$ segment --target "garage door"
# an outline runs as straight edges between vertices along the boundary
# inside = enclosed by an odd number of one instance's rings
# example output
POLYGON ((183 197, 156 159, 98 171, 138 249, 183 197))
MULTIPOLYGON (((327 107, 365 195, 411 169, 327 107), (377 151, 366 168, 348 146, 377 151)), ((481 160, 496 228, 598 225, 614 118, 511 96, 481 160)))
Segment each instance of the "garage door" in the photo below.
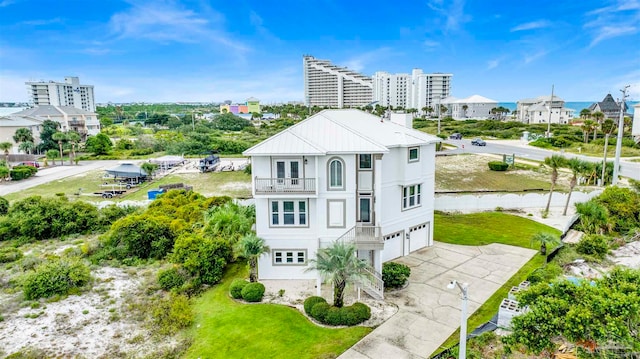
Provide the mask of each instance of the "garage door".
POLYGON ((394 233, 384 236, 384 249, 382 255, 382 261, 384 262, 400 257, 404 255, 404 231, 399 231, 394 233))
POLYGON ((409 231, 410 235, 409 243, 410 251, 411 252, 421 249, 428 245, 429 227, 429 223, 427 222, 413 227, 410 227, 409 231))

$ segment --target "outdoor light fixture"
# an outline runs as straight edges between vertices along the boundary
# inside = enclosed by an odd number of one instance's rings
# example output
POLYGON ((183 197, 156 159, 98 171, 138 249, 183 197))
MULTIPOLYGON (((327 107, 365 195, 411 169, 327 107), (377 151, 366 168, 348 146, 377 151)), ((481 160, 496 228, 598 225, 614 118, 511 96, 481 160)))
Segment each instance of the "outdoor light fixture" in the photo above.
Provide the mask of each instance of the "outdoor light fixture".
POLYGON ((466 283, 461 284, 454 280, 447 285, 447 289, 453 289, 457 286, 460 290, 462 295, 462 302, 461 325, 460 330, 459 359, 466 359, 466 352, 467 312, 468 290, 468 284, 466 283))

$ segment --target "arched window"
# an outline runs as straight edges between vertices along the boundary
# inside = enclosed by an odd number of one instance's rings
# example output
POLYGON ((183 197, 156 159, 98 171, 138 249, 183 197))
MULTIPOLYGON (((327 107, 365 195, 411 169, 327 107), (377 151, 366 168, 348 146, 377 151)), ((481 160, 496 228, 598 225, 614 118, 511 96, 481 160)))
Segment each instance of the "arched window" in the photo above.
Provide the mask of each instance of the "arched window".
POLYGON ((329 161, 329 186, 328 184, 329 189, 344 189, 344 164, 342 160, 338 158, 334 158, 329 161))

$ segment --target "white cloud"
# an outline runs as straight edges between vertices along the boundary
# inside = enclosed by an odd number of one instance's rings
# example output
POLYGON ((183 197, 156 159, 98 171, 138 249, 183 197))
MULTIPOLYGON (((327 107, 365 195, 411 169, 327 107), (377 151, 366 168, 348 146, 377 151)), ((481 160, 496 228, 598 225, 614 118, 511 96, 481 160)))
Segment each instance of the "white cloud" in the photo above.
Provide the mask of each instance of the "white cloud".
POLYGON ((595 32, 595 36, 588 47, 592 47, 604 40, 621 36, 630 34, 634 34, 638 32, 638 28, 634 26, 603 26, 598 28, 595 32))
POLYGON ((487 70, 490 70, 495 68, 498 67, 501 61, 500 59, 492 59, 494 60, 489 60, 487 63, 487 70))
POLYGON ((540 51, 530 54, 526 54, 524 57, 524 63, 527 64, 531 63, 545 56, 548 52, 545 50, 540 50, 540 51))
POLYGON ((548 27, 552 24, 549 21, 545 20, 537 20, 539 21, 534 21, 521 24, 514 27, 509 31, 513 32, 522 31, 548 27))
POLYGON ((464 12, 465 0, 456 0, 444 2, 441 0, 432 0, 427 3, 428 7, 444 18, 445 22, 445 31, 455 31, 460 29, 464 23, 471 21, 471 16, 464 12))
POLYGON ((423 42, 423 45, 429 49, 432 49, 440 46, 440 43, 436 41, 428 39, 423 42))
POLYGON ((358 54, 358 55, 346 60, 338 62, 339 64, 343 64, 342 66, 349 68, 351 70, 358 72, 362 72, 366 68, 373 62, 378 60, 382 57, 388 56, 392 49, 388 47, 382 47, 374 50, 358 54))
POLYGON ((0 1, 0 8, 3 7, 5 7, 15 3, 15 1, 13 0, 2 0, 4 1, 0 1))
POLYGON ((235 40, 221 28, 225 20, 221 14, 210 9, 208 11, 207 18, 190 9, 187 9, 172 2, 164 1, 158 2, 150 1, 148 2, 133 2, 132 7, 124 11, 112 15, 109 23, 111 31, 118 39, 144 39, 167 44, 172 42, 185 43, 219 43, 238 52, 243 53, 250 49, 235 40))
POLYGON ((588 47, 591 48, 604 41, 622 36, 634 35, 640 32, 640 28, 638 25, 640 22, 640 1, 636 0, 618 0, 615 4, 590 11, 584 15, 589 19, 583 24, 583 28, 590 32, 592 39, 588 47))
POLYGON ((64 19, 57 17, 56 18, 48 19, 29 20, 20 22, 20 24, 34 26, 41 26, 55 24, 62 23, 64 19))

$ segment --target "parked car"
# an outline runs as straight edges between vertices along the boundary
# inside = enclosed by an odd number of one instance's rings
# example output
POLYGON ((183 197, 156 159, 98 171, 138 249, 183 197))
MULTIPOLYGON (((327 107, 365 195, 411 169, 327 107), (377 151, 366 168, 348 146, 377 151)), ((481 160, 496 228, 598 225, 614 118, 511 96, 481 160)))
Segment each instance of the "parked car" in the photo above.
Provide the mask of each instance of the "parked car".
POLYGON ((455 140, 459 140, 463 138, 462 137, 461 133, 453 133, 453 134, 449 136, 449 139, 455 140))
POLYGON ((480 138, 475 138, 475 139, 471 141, 472 146, 473 145, 480 146, 486 146, 486 142, 480 138))
POLYGON ((18 166, 22 165, 27 166, 31 166, 37 168, 41 167, 39 166, 41 165, 37 162, 35 161, 24 161, 17 164, 18 166))

